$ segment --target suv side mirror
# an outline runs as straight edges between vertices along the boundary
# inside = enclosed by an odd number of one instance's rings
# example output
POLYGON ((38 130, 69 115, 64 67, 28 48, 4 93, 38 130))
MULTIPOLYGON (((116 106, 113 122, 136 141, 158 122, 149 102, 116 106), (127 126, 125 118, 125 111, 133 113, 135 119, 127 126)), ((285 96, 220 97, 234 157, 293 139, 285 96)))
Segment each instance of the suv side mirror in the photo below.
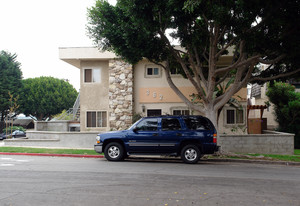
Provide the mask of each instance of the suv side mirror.
POLYGON ((137 133, 139 129, 136 127, 134 129, 133 127, 133 132, 136 133, 137 133))

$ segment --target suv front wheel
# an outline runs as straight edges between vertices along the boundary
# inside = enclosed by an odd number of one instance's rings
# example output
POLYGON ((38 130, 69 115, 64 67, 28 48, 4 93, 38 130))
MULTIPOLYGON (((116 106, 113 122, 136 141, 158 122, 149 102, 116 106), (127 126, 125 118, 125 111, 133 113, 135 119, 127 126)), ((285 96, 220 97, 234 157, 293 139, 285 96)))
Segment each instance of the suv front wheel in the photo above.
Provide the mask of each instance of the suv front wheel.
POLYGON ((105 147, 104 152, 105 158, 110 161, 119 161, 124 159, 124 150, 123 146, 119 143, 115 142, 111 142, 105 147))
POLYGON ((201 153, 199 149, 196 145, 190 144, 188 145, 186 145, 181 151, 181 158, 185 163, 194 164, 198 162, 201 157, 201 153))

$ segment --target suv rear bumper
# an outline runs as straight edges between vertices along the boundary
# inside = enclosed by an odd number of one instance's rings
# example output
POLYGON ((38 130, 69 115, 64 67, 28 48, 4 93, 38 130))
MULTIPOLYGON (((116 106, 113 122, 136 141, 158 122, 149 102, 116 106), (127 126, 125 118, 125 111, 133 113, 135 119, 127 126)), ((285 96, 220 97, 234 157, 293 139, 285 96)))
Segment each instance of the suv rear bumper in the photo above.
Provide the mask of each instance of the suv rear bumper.
POLYGON ((103 153, 102 147, 103 149, 102 144, 96 144, 98 145, 94 145, 94 150, 98 153, 103 153))

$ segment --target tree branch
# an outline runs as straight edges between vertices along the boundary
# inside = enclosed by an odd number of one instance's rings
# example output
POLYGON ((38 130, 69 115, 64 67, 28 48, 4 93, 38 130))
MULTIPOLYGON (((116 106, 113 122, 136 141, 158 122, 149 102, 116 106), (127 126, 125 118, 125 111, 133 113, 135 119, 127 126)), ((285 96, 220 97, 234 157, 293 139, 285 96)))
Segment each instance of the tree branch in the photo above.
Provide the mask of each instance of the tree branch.
POLYGON ((166 43, 168 47, 177 61, 179 62, 184 71, 187 76, 187 77, 189 80, 193 85, 196 89, 197 91, 201 91, 201 87, 199 87, 197 83, 192 76, 188 69, 186 65, 183 61, 181 57, 178 53, 179 52, 176 52, 168 39, 161 30, 160 32, 159 30, 159 33, 161 37, 166 43))
POLYGON ((283 54, 281 55, 276 58, 272 60, 265 60, 261 58, 258 59, 259 62, 265 64, 272 64, 276 63, 281 60, 287 55, 283 54))
POLYGON ((250 78, 249 82, 259 81, 263 81, 264 82, 274 80, 280 78, 289 76, 297 73, 300 72, 300 68, 298 69, 297 69, 293 71, 285 73, 280 74, 275 76, 269 77, 256 77, 250 78))

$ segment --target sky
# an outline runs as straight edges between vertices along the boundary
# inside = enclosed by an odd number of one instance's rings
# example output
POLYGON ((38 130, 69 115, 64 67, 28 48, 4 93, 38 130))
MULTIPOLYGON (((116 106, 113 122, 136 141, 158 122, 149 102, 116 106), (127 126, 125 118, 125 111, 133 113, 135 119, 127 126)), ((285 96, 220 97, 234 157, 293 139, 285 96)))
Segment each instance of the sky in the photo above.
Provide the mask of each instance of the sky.
MULTIPOLYGON (((21 68, 24 79, 45 76, 50 76, 61 79, 67 79, 78 91, 80 87, 80 76, 79 69, 66 63, 59 59, 59 47, 90 47, 94 45, 91 39, 89 39, 86 33, 87 15, 87 9, 95 5, 95 0, 53 0, 49 1, 41 0, 0 0, 0 50, 4 50, 17 55, 17 61, 21 63, 21 68)), ((108 1, 113 3, 115 1, 108 1)))

